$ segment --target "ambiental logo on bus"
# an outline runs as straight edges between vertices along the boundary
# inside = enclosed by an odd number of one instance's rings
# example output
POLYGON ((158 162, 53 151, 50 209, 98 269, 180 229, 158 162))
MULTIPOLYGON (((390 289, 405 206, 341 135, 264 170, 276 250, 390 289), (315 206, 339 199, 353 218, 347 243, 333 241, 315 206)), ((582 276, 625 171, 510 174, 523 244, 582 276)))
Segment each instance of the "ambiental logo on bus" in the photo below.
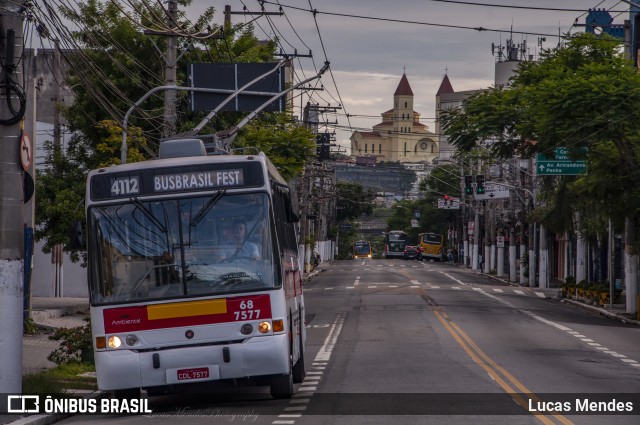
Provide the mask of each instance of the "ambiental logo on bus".
POLYGON ((239 169, 227 170, 207 172, 198 172, 184 173, 160 175, 154 176, 154 191, 158 192, 178 190, 188 190, 226 186, 236 186, 244 184, 243 170, 239 169))

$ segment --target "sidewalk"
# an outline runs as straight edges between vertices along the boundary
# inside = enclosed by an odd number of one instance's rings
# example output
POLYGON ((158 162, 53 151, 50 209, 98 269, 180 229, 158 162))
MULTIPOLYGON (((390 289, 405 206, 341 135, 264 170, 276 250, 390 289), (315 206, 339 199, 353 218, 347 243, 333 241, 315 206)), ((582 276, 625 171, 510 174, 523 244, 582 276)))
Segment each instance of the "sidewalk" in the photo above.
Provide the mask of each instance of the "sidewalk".
POLYGON ((84 318, 89 316, 89 302, 87 298, 71 298, 65 297, 59 298, 33 297, 31 301, 31 317, 41 331, 34 335, 23 335, 23 375, 37 372, 57 366, 46 358, 59 345, 59 341, 50 340, 49 336, 55 329, 82 326, 86 324, 84 318))
MULTIPOLYGON (((561 287, 553 288, 545 288, 522 286, 516 283, 510 282, 502 278, 476 270, 466 269, 502 283, 511 286, 531 288, 544 293, 550 298, 598 313, 603 316, 628 324, 640 326, 640 322, 626 313, 625 305, 621 304, 613 304, 612 309, 607 305, 603 307, 589 305, 583 302, 561 297, 561 287)), ((460 263, 459 267, 464 268, 460 263)))
MULTIPOLYGON (((87 298, 74 298, 64 297, 60 298, 34 297, 31 300, 31 317, 37 326, 39 330, 35 335, 23 335, 22 375, 32 374, 57 366, 47 359, 48 355, 59 346, 60 342, 48 339, 55 330, 64 327, 68 328, 86 325, 84 318, 89 316, 89 302, 87 298)), ((46 425, 61 419, 58 415, 35 415, 29 416, 0 414, 0 425, 8 424, 21 425, 46 425)))

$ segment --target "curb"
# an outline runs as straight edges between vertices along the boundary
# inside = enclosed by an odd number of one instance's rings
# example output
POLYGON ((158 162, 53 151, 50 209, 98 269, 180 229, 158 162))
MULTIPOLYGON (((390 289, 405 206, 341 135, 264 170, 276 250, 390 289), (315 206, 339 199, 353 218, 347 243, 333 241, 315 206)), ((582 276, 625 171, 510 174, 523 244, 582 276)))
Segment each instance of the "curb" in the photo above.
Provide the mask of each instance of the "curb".
MULTIPOLYGON (((620 321, 625 324, 630 324, 640 326, 640 321, 635 320, 616 313, 612 312, 600 307, 593 306, 577 301, 558 296, 553 299, 563 302, 571 304, 578 307, 598 313, 608 318, 620 321)), ((479 273, 490 278, 504 283, 511 286, 521 286, 484 273, 479 273)), ((551 290, 560 291, 560 288, 538 288, 536 289, 551 290)))
POLYGON ((560 302, 568 303, 597 313, 608 318, 618 320, 625 324, 630 324, 640 326, 640 321, 636 320, 614 313, 603 308, 597 307, 582 303, 582 302, 565 298, 561 298, 560 302))

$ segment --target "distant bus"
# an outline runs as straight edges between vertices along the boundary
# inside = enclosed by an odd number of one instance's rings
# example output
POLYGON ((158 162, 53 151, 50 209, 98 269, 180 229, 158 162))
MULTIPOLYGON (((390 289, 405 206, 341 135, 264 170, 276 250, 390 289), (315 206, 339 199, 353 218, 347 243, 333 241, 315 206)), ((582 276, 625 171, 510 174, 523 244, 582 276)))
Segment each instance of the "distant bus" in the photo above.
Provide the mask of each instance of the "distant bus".
POLYGON ((422 251, 422 258, 432 258, 438 261, 441 261, 443 252, 444 243, 444 239, 443 235, 439 234, 431 233, 420 233, 419 236, 419 244, 422 251))
POLYGON ((408 235, 403 231, 396 230, 388 232, 385 236, 385 241, 384 254, 385 258, 404 258, 404 251, 407 244, 408 235))
POLYGON ((359 240, 352 244, 352 259, 368 258, 372 258, 372 250, 371 245, 369 241, 359 240))

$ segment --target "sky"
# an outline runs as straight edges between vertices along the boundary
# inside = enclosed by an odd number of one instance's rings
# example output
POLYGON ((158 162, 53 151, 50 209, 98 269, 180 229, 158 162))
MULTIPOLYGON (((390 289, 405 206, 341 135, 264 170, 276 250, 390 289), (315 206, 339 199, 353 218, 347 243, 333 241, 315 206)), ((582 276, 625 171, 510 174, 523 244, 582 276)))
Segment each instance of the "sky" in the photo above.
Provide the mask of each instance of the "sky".
MULTIPOLYGON (((277 12, 280 3, 284 16, 263 16, 254 21, 257 38, 270 38, 278 34, 283 52, 306 54, 311 50, 313 58, 298 58, 294 65, 300 79, 312 77, 327 59, 331 70, 321 78, 325 91, 308 92, 312 101, 322 105, 343 107, 338 114, 324 117, 332 124, 328 131, 335 131, 337 142, 348 149, 350 136, 353 130, 369 130, 380 121, 380 114, 393 106, 393 94, 404 71, 414 92, 414 110, 421 114, 420 121, 434 131, 435 95, 446 72, 455 91, 487 88, 493 84, 497 46, 505 46, 508 38, 517 44, 526 43, 526 55, 536 57, 541 50, 555 47, 559 40, 558 34, 581 32, 585 29, 573 23, 584 24, 587 11, 595 8, 609 10, 615 24, 623 24, 628 17, 629 3, 613 0, 477 0, 473 1, 427 0, 268 0, 263 4, 266 12, 277 12), (487 29, 483 31, 472 29, 480 27, 487 29)), ((222 24, 224 5, 229 4, 233 12, 245 9, 258 13, 261 4, 254 0, 194 0, 185 11, 192 20, 210 5, 216 8, 216 22, 222 24)), ((300 109, 310 98, 305 94, 297 93, 295 114, 300 115, 300 109)), ((232 23, 247 22, 258 15, 231 15, 232 23)))

